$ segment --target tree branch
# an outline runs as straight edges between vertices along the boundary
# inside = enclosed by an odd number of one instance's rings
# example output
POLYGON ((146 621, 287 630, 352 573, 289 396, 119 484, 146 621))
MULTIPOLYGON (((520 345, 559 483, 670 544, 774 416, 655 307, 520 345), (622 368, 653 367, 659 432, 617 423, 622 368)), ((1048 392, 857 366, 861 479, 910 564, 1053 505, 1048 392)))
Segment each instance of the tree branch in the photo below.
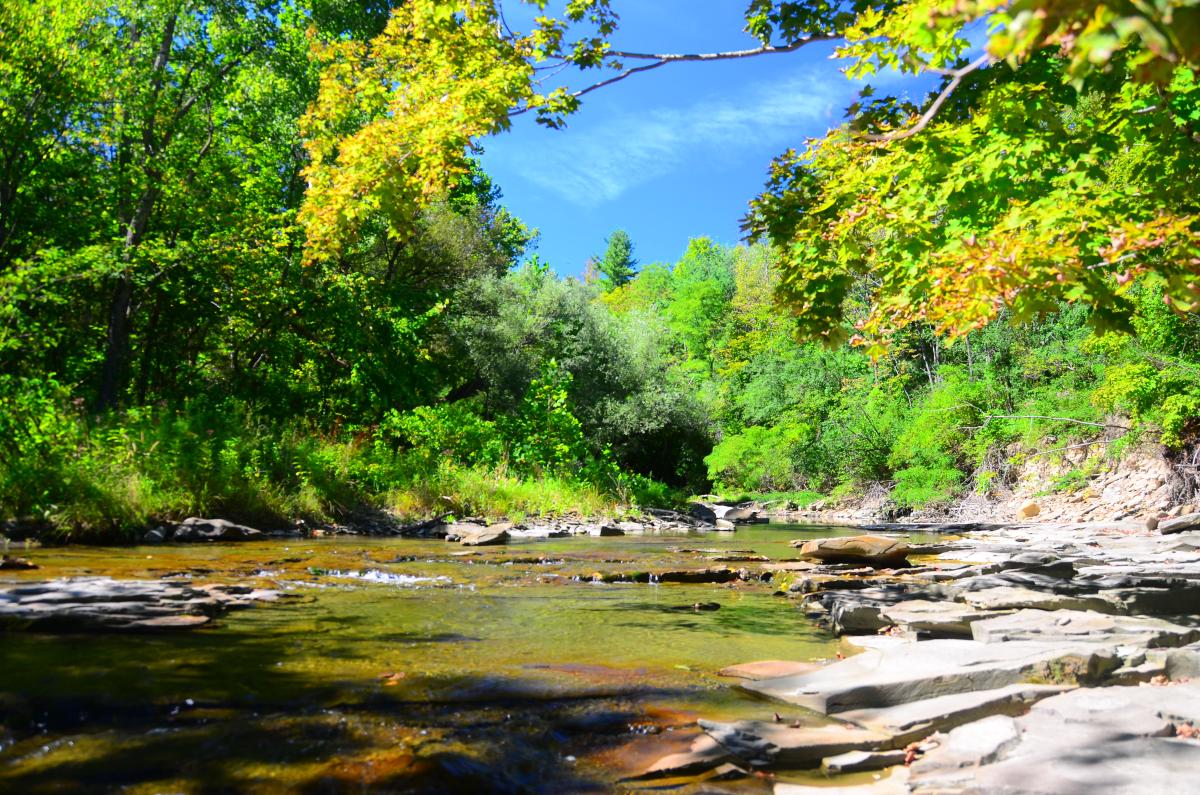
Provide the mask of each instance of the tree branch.
POLYGON ((929 70, 944 74, 952 78, 914 125, 905 129, 883 134, 865 134, 864 138, 869 141, 883 143, 909 138, 923 130, 934 118, 949 97, 959 85, 964 77, 977 70, 992 63, 992 57, 986 54, 960 69, 949 72, 941 70, 929 70))
MULTIPOLYGON (((770 54, 791 53, 808 44, 821 41, 831 41, 840 38, 835 36, 819 35, 810 37, 782 47, 766 46, 752 49, 709 53, 665 53, 659 54, 622 51, 607 51, 606 56, 631 60, 645 60, 651 63, 629 68, 613 76, 600 81, 574 92, 570 96, 578 98, 599 89, 623 80, 635 74, 652 70, 671 63, 684 62, 703 62, 738 59, 770 54)), ((521 115, 531 110, 531 106, 526 105, 510 111, 509 116, 521 115)))

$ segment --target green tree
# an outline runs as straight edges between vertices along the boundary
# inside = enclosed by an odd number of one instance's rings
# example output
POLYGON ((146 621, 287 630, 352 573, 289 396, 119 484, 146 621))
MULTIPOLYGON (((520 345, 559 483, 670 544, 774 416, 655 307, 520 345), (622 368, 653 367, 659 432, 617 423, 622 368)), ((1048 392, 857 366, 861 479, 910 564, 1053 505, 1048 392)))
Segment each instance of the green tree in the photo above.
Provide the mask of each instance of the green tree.
POLYGON ((597 267, 601 275, 601 282, 607 292, 628 284, 636 273, 637 260, 633 256, 633 243, 628 233, 623 230, 617 230, 608 237, 604 256, 592 259, 597 261, 597 267))

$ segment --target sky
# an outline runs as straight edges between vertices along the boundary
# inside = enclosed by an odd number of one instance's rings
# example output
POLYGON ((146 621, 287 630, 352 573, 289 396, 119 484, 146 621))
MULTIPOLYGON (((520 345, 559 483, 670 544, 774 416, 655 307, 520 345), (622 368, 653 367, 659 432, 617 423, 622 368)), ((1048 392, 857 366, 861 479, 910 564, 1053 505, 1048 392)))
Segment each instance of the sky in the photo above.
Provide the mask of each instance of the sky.
MULTIPOLYGON (((839 72, 846 63, 831 59, 833 44, 815 43, 795 52, 718 62, 670 64, 588 94, 564 130, 550 130, 536 124, 532 114, 514 117, 512 130, 483 140, 483 165, 504 192, 503 205, 541 234, 535 253, 562 276, 580 276, 589 257, 603 253, 607 236, 619 228, 630 233, 639 262, 676 262, 692 237, 705 236, 729 245, 739 241, 739 220, 764 185, 771 159, 790 147, 802 149, 807 138, 818 137, 837 124, 862 87, 839 72)), ((742 31, 745 0, 629 0, 613 4, 621 12, 621 28, 613 38, 614 49, 644 52, 708 52, 757 47, 757 41, 742 31)), ((598 73, 575 74, 569 83, 578 89, 595 81, 598 73)), ((519 30, 528 30, 510 13, 509 22, 519 30)))

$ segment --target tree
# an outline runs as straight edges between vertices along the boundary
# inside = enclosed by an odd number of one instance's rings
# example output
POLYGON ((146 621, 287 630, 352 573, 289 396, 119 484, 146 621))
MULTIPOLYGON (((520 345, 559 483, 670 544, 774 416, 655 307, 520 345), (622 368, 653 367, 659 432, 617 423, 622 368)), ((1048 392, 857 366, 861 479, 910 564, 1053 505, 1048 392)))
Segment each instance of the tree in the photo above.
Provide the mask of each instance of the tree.
POLYGON ((603 257, 597 258, 601 281, 606 291, 610 291, 629 283, 635 274, 637 261, 633 256, 633 245, 629 235, 623 230, 617 230, 611 234, 607 240, 607 246, 603 257))
POLYGON ((1027 0, 1009 5, 997 0, 829 3, 751 0, 745 26, 760 44, 751 49, 709 53, 647 53, 618 50, 610 43, 617 21, 608 0, 569 2, 564 20, 540 16, 530 34, 513 33, 502 22, 499 1, 414 0, 396 10, 382 38, 327 61, 324 98, 317 106, 309 218, 310 246, 355 226, 350 200, 412 206, 460 167, 460 154, 482 135, 505 129, 511 116, 533 110, 546 125, 559 127, 585 94, 631 76, 675 63, 777 55, 820 41, 838 40, 851 76, 864 77, 885 68, 941 77, 941 85, 918 103, 901 97, 865 98, 849 110, 849 123, 800 153, 787 153, 776 162, 767 191, 753 206, 746 224, 749 233, 772 241, 786 254, 779 297, 799 315, 801 332, 834 341, 851 336, 877 346, 889 329, 919 322, 951 335, 962 335, 1010 307, 1018 319, 1036 316, 1065 301, 1091 304, 1100 327, 1127 327, 1134 308, 1125 295, 1140 275, 1158 283, 1176 310, 1187 311, 1200 302, 1200 225, 1191 197, 1196 171, 1197 83, 1194 68, 1200 61, 1200 10, 1187 0, 1115 8, 1095 0, 1027 0), (542 90, 540 75, 557 75, 559 65, 610 71, 584 88, 542 90), (971 58, 970 32, 986 21, 992 27, 984 54, 971 58))

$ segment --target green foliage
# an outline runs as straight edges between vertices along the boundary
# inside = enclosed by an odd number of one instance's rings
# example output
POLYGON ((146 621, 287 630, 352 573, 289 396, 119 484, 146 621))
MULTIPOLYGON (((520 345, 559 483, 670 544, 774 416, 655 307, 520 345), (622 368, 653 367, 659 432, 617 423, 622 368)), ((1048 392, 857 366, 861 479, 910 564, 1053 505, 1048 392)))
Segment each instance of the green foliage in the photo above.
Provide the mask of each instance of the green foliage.
POLYGON ((964 477, 963 473, 956 468, 919 465, 904 468, 895 472, 895 486, 889 495, 898 506, 917 509, 950 502, 960 491, 964 477))

